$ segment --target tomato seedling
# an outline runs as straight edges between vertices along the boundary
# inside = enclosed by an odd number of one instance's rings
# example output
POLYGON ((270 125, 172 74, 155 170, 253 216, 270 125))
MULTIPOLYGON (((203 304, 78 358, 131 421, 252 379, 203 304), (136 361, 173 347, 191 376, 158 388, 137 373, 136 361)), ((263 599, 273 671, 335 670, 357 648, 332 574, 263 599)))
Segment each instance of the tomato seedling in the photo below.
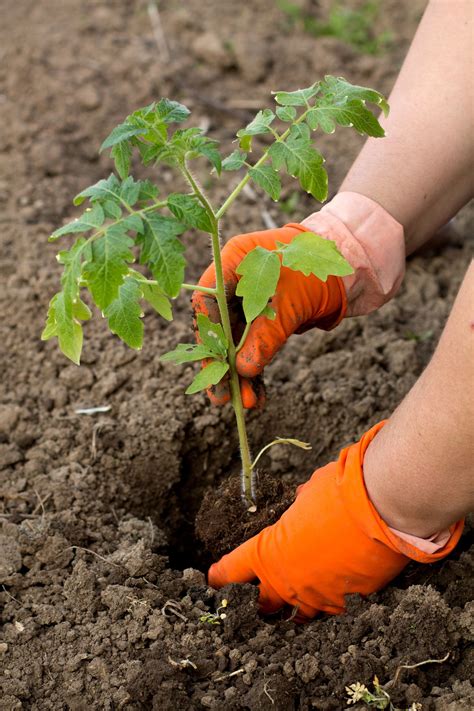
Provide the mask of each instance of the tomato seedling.
MULTIPOLYGON (((220 382, 226 376, 229 380, 232 405, 235 411, 242 463, 242 492, 248 506, 255 511, 253 472, 257 459, 251 459, 236 364, 236 353, 245 340, 250 325, 260 314, 271 320, 276 315, 271 306, 282 266, 325 280, 331 275, 345 276, 353 270, 331 241, 312 233, 303 233, 273 252, 258 246, 243 259, 237 269, 240 279, 236 293, 241 298, 246 327, 239 344, 234 343, 224 285, 221 256, 220 221, 250 180, 278 202, 281 190, 280 172, 285 171, 298 180, 302 188, 320 202, 327 198, 328 182, 323 156, 312 144, 312 131, 334 132, 336 125, 354 127, 359 133, 376 137, 384 136, 384 130, 365 102, 388 112, 387 102, 379 92, 352 84, 330 75, 306 88, 291 92, 275 91, 276 110, 262 109, 248 125, 237 132, 239 147, 223 160, 216 140, 209 138, 200 128, 170 128, 189 119, 190 111, 180 103, 164 98, 132 113, 108 135, 100 149, 110 149, 117 172, 78 193, 73 204, 91 203, 80 217, 56 230, 49 239, 54 241, 68 234, 79 235, 69 250, 60 251, 56 258, 64 266, 60 290, 51 300, 42 340, 57 337, 62 353, 79 365, 83 339, 82 322, 91 318, 91 310, 81 298, 81 289, 88 289, 95 304, 107 320, 110 330, 132 348, 141 349, 143 340, 142 301, 148 302, 164 319, 172 320, 171 302, 182 289, 199 290, 217 300, 221 323, 214 323, 202 313, 196 317, 200 344, 180 344, 161 359, 179 364, 206 359, 207 364, 198 373, 185 393, 195 393, 220 382), (184 247, 179 238, 190 227, 210 235, 217 283, 212 289, 185 282, 184 247), (206 159, 218 177, 224 171, 244 171, 241 179, 220 207, 215 209, 192 173, 191 164, 198 158, 206 159), (136 180, 129 175, 132 151, 137 150, 144 166, 164 164, 173 168, 183 177, 189 191, 161 197, 157 186, 150 180, 136 180), (251 160, 254 137, 262 134, 274 139, 255 161, 251 160), (147 268, 152 279, 132 267, 136 261, 147 268)), ((288 443, 306 446, 296 440, 276 440, 272 443, 288 443)))

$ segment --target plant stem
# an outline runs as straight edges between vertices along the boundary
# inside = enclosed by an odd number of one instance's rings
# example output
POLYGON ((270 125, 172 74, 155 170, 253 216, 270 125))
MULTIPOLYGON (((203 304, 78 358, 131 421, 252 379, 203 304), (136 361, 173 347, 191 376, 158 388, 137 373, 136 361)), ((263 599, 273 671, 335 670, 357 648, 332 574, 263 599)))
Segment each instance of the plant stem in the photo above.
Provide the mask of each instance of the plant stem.
POLYGON ((184 283, 183 282, 182 287, 183 289, 193 291, 199 291, 203 293, 211 295, 216 295, 218 291, 214 288, 206 287, 200 285, 184 283))
POLYGON ((255 511, 255 495, 253 481, 250 450, 245 422, 245 417, 240 388, 239 378, 236 367, 236 348, 234 343, 224 283, 220 241, 218 227, 218 217, 186 165, 183 165, 182 170, 184 176, 192 188, 196 196, 209 214, 213 227, 211 238, 212 250, 216 275, 216 287, 213 291, 218 304, 222 326, 228 342, 228 355, 231 402, 235 415, 238 433, 242 468, 242 495, 249 509, 255 511))

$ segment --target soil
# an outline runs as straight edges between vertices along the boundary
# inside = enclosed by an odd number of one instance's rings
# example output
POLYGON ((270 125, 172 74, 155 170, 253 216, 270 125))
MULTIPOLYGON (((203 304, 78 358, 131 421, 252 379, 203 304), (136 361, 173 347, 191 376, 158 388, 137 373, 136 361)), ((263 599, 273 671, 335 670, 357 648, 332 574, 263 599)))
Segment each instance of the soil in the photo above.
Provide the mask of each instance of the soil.
MULTIPOLYGON (((270 89, 303 87, 328 72, 389 92, 424 6, 423 0, 387 0, 374 31, 390 30, 393 42, 383 54, 369 57, 333 37, 314 38, 297 22, 293 25, 272 0, 239 4, 218 0, 159 3, 170 57, 162 58, 144 1, 128 0, 100 3, 95 0, 17 0, 4 8, 0 30, 0 134, 1 305, 0 508, 1 710, 166 709, 339 710, 345 708, 347 683, 393 680, 399 666, 449 656, 445 661, 402 671, 391 700, 401 708, 420 701, 424 710, 455 711, 474 707, 472 640, 474 636, 472 528, 468 525, 456 552, 433 567, 412 565, 385 590, 365 600, 353 596, 343 617, 320 617, 307 626, 259 618, 254 586, 232 586, 218 593, 207 587, 204 574, 208 554, 194 536, 194 520, 203 496, 237 468, 238 455, 230 409, 210 409, 203 394, 189 399, 183 394, 194 370, 160 363, 157 356, 190 336, 189 299, 177 300, 174 321, 168 326, 148 312, 145 317, 146 345, 140 354, 129 350, 108 333, 99 315, 87 326, 82 368, 67 363, 53 342, 39 342, 44 314, 59 277, 54 248, 45 241, 51 230, 75 214, 70 200, 78 191, 111 171, 108 156, 96 153, 103 137, 131 110, 163 95, 181 100, 192 108, 194 119, 231 149, 234 133, 261 103, 268 105, 270 89), (199 620, 207 611, 214 613, 225 596, 227 617, 216 625, 199 620), (108 411, 84 416, 78 408, 107 405, 108 411)), ((373 316, 346 321, 332 333, 310 332, 292 340, 266 374, 268 403, 264 411, 249 415, 249 434, 256 450, 278 435, 312 442, 313 452, 274 446, 263 464, 274 478, 293 488, 376 422, 389 415, 415 381, 432 354, 468 262, 470 211, 465 208, 454 221, 458 234, 431 252, 411 259, 400 295, 373 316)), ((293 199, 294 183, 285 182, 286 211, 250 191, 228 216, 224 235, 261 228, 269 214, 277 224, 298 220, 315 208, 307 197, 293 199)), ((361 138, 343 130, 321 139, 334 191, 361 145, 361 138)), ((188 238, 188 281, 197 277, 210 258, 191 233, 188 238)), ((234 179, 226 176, 219 185, 207 185, 218 203, 234 179)), ((180 188, 170 172, 163 172, 164 191, 180 188)), ((323 15, 330 4, 325 0, 314 10, 323 15)), ((313 11, 314 3, 297 3, 313 11)))
POLYGON ((239 471, 233 472, 215 488, 211 488, 206 492, 196 517, 195 528, 196 536, 202 543, 205 551, 209 552, 215 560, 258 533, 265 527, 276 522, 293 501, 295 496, 294 487, 266 471, 256 470, 255 475, 256 505, 257 511, 248 511, 249 504, 242 499, 239 471))

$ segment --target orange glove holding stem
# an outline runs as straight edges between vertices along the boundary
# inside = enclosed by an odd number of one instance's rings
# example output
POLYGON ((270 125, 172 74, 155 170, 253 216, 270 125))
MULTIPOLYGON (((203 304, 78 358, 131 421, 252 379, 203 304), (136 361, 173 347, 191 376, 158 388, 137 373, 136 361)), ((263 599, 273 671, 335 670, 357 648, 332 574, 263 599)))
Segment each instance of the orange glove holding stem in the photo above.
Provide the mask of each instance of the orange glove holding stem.
MULTIPOLYGON (((264 398, 263 390, 255 380, 252 387, 251 381, 261 374, 264 368, 293 333, 301 333, 315 326, 327 330, 337 325, 344 316, 346 304, 345 289, 340 277, 330 276, 325 283, 313 275, 306 277, 302 273, 282 266, 275 296, 271 301, 276 313, 274 321, 260 315, 252 324, 244 345, 237 355, 237 367, 241 380, 241 390, 244 407, 250 408, 262 403, 264 398)), ((245 322, 239 299, 234 295, 239 279, 236 269, 245 256, 258 245, 272 251, 277 248, 277 242, 288 243, 298 234, 309 230, 299 224, 290 224, 281 228, 256 232, 235 236, 222 249, 223 272, 235 343, 239 340, 245 326, 245 322)), ((218 306, 214 297, 195 291, 192 302, 195 314, 204 313, 214 322, 220 322, 218 306)), ((225 379, 208 393, 213 404, 222 404, 230 400, 228 385, 225 379)), ((212 263, 199 280, 200 286, 215 287, 215 267, 212 263)))
MULTIPOLYGON (((277 242, 289 243, 299 233, 310 231, 333 241, 354 270, 354 274, 342 278, 331 276, 324 283, 313 275, 306 277, 300 272, 282 267, 276 293, 271 302, 277 314, 273 321, 263 316, 258 317, 251 325, 245 344, 237 356, 237 369, 241 377, 242 398, 245 408, 253 407, 263 402, 263 388, 259 387, 258 379, 264 368, 293 333, 301 333, 313 327, 328 330, 335 327, 345 315, 353 316, 368 313, 382 305, 395 294, 403 278, 405 255, 402 226, 378 204, 369 198, 355 193, 345 192, 337 195, 318 212, 307 217, 302 224, 289 224, 282 228, 239 235, 231 239, 222 250, 223 271, 235 341, 239 341, 245 325, 241 304, 235 293, 239 278, 236 269, 244 257, 258 245, 270 250, 277 248, 277 242)), ((196 291, 193 295, 194 313, 205 313, 215 322, 220 321, 217 303, 214 297, 196 291)), ((225 379, 208 394, 215 405, 229 401, 228 386, 225 379)), ((215 287, 215 269, 212 263, 200 278, 199 285, 207 287, 215 287)))
POLYGON ((295 620, 302 622, 313 617, 320 611, 336 614, 344 611, 344 596, 353 593, 367 595, 382 588, 404 569, 411 559, 425 563, 435 562, 446 555, 457 545, 464 524, 461 520, 450 528, 450 538, 442 548, 433 554, 425 553, 396 534, 380 517, 368 497, 363 478, 363 460, 366 449, 385 422, 372 427, 357 443, 342 450, 338 460, 318 469, 307 483, 299 487, 296 500, 275 524, 265 529, 211 566, 208 576, 211 586, 218 588, 232 582, 247 583, 259 579, 261 612, 268 614, 277 611, 285 605, 299 608, 295 620))

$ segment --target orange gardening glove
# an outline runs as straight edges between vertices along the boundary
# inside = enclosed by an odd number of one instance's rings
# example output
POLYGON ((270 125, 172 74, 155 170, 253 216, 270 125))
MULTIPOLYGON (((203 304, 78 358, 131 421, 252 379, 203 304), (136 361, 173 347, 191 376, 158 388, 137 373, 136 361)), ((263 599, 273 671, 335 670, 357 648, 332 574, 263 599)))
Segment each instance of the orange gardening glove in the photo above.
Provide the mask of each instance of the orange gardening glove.
POLYGON ((260 606, 263 613, 274 613, 287 604, 298 608, 295 620, 301 622, 313 617, 320 611, 336 614, 344 612, 344 596, 353 593, 367 595, 382 588, 403 570, 411 558, 422 563, 431 563, 447 555, 457 544, 463 528, 462 520, 452 526, 450 540, 435 554, 424 553, 395 534, 380 517, 368 497, 363 480, 363 458, 369 444, 384 423, 382 422, 367 432, 359 442, 343 449, 337 462, 333 462, 316 471, 308 482, 298 489, 296 500, 277 522, 241 545, 210 568, 208 575, 210 585, 219 588, 231 582, 249 583, 257 579, 260 583, 260 606))
MULTIPOLYGON (((306 277, 301 273, 282 266, 276 293, 271 302, 276 314, 274 321, 262 316, 253 321, 244 345, 237 355, 237 369, 241 377, 241 390, 244 407, 250 408, 263 403, 264 393, 259 381, 259 376, 291 334, 303 332, 313 327, 329 330, 338 324, 345 314, 346 304, 345 288, 340 277, 330 276, 325 283, 313 275, 306 277)), ((222 249, 223 272, 235 342, 239 341, 244 329, 245 321, 240 299, 234 295, 239 278, 236 268, 247 254, 258 245, 270 250, 277 249, 277 242, 288 243, 297 235, 309 229, 297 224, 289 224, 282 228, 244 234, 233 237, 222 249)), ((214 322, 220 322, 218 306, 214 297, 195 291, 192 300, 195 315, 203 312, 214 322)), ((230 399, 228 381, 224 380, 207 393, 214 404, 223 404, 230 399)), ((199 286, 215 287, 215 269, 212 263, 199 280, 199 286)))

